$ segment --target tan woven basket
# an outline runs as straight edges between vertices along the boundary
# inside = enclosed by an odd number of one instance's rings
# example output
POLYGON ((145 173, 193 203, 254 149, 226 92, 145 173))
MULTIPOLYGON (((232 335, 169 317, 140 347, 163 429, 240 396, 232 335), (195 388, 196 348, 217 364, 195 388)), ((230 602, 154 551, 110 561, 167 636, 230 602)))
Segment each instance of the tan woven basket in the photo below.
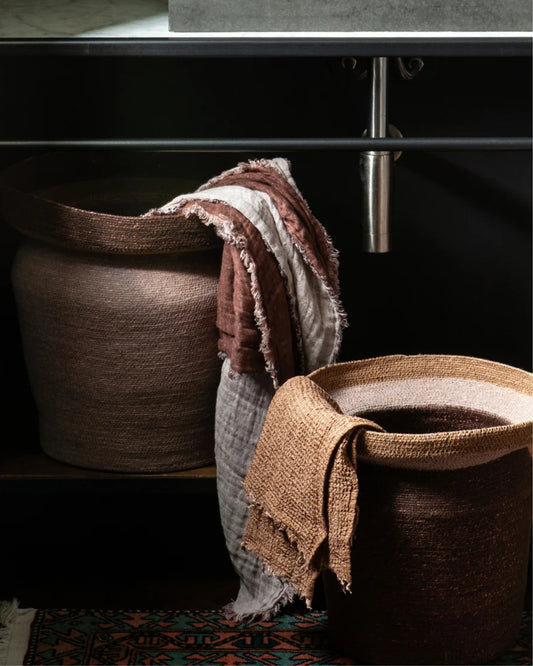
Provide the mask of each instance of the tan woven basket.
POLYGON ((352 550, 352 594, 344 594, 334 576, 326 571, 325 582, 330 634, 338 649, 362 663, 387 664, 462 664, 485 663, 514 642, 518 634, 526 584, 531 524, 531 460, 532 378, 529 373, 497 363, 464 357, 429 356, 394 356, 328 366, 309 376, 332 396, 345 413, 362 416, 381 425, 387 432, 366 432, 358 446, 359 518, 352 550))
POLYGON ((178 470, 211 463, 214 456, 214 410, 219 371, 217 352, 216 307, 220 244, 214 233, 199 222, 172 216, 142 216, 147 210, 199 185, 188 179, 147 176, 153 166, 146 155, 111 159, 105 155, 68 153, 30 159, 3 173, 0 179, 2 216, 26 236, 13 263, 13 282, 28 373, 39 413, 41 445, 50 456, 73 465, 107 470, 149 472, 178 470))

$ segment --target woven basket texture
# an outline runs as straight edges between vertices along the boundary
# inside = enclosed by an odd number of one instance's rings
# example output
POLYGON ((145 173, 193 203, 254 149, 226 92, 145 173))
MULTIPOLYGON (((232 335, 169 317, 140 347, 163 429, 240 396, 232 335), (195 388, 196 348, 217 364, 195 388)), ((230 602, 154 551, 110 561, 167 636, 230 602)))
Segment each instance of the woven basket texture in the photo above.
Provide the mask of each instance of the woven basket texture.
POLYGON ((373 441, 362 446, 364 456, 358 458, 359 518, 352 550, 352 594, 345 594, 329 570, 324 575, 330 634, 337 648, 362 663, 387 664, 485 664, 511 645, 517 639, 526 588, 531 524, 531 374, 501 364, 465 357, 423 356, 396 356, 332 366, 311 374, 311 378, 324 388, 347 410, 379 423, 387 432, 367 433, 373 441), (446 456, 460 462, 446 462, 446 456), (423 459, 422 465, 413 452, 423 459))
POLYGON ((123 472, 157 472, 181 470, 214 462, 214 412, 220 365, 217 355, 216 304, 221 243, 201 222, 172 216, 142 216, 148 210, 183 192, 193 190, 200 184, 188 178, 153 176, 144 159, 107 162, 101 155, 71 155, 39 157, 15 166, 0 179, 2 212, 5 219, 26 236, 14 260, 12 274, 26 364, 39 413, 41 447, 57 460, 84 467, 123 472), (126 175, 121 174, 121 166, 128 166, 126 175))

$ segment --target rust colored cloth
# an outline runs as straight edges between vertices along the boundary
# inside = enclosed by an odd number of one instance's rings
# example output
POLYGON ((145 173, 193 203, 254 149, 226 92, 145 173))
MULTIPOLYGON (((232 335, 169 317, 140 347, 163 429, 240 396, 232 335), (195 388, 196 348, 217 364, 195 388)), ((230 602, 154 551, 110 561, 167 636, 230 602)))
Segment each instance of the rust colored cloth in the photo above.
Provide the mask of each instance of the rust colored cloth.
POLYGON ((240 164, 237 168, 213 178, 198 190, 201 191, 215 186, 238 185, 268 194, 273 200, 295 244, 307 250, 307 255, 312 263, 315 271, 327 282, 331 285, 333 290, 338 293, 339 289, 337 254, 323 228, 314 216, 296 187, 294 181, 290 182, 280 172, 268 165, 267 160, 260 160, 240 164))
MULTIPOLYGON (((294 374, 306 372, 306 366, 301 349, 301 333, 298 319, 294 314, 284 281, 272 253, 266 250, 264 238, 246 217, 225 203, 201 203, 215 215, 224 214, 231 218, 236 235, 246 238, 247 252, 253 259, 262 296, 265 316, 269 329, 268 344, 262 343, 254 307, 254 298, 251 292, 249 272, 243 262, 240 248, 226 243, 223 253, 218 301, 217 326, 219 330, 219 350, 230 357, 233 371, 240 373, 261 371, 265 364, 263 356, 271 355, 270 362, 277 368, 279 385, 294 374)), ((221 187, 238 186, 266 194, 274 203, 292 240, 314 272, 329 288, 333 298, 339 299, 338 264, 334 248, 323 228, 314 216, 293 182, 283 175, 266 159, 241 164, 236 168, 215 177, 199 188, 199 192, 221 187)))
MULTIPOLYGON (((237 247, 226 243, 223 250, 218 293, 217 326, 219 333, 218 349, 231 359, 232 371, 239 373, 262 372, 265 367, 265 353, 276 370, 280 383, 294 375, 297 367, 295 334, 292 326, 285 286, 274 257, 266 248, 260 232, 241 214, 233 208, 231 212, 233 226, 237 233, 246 237, 248 252, 255 264, 255 278, 259 284, 265 319, 268 323, 268 349, 262 350, 262 336, 256 322, 255 303, 251 286, 251 277, 241 259, 241 250, 237 247)), ((220 215, 220 207, 229 208, 226 204, 202 203, 203 207, 220 215)))
POLYGON ((182 198, 178 206, 179 213, 184 219, 197 218, 207 224, 212 223, 220 237, 226 241, 223 248, 218 291, 217 317, 216 322, 219 334, 218 349, 220 353, 230 358, 232 371, 240 374, 262 372, 267 366, 275 376, 275 384, 281 383, 296 373, 296 332, 291 319, 285 285, 274 255, 268 251, 260 233, 246 216, 230 204, 222 201, 199 200, 182 198), (226 221, 231 227, 231 239, 229 243, 222 225, 226 221), (257 302, 260 298, 261 313, 258 314, 257 302))
POLYGON ((340 303, 337 254, 327 233, 311 212, 292 178, 287 161, 278 160, 255 160, 240 164, 205 183, 196 192, 178 197, 152 214, 177 214, 185 219, 198 218, 207 225, 214 225, 217 234, 225 243, 222 260, 218 297, 217 326, 219 330, 219 352, 231 359, 231 371, 241 374, 268 370, 276 389, 288 378, 330 362, 337 354, 346 317, 340 303), (310 290, 318 289, 317 294, 305 292, 305 299, 314 299, 313 307, 302 306, 303 284, 313 285, 310 290), (310 324, 311 311, 315 312, 315 324, 310 324))
POLYGON ((382 430, 374 422, 343 414, 334 400, 312 380, 300 375, 289 380, 277 391, 271 403, 253 461, 245 481, 245 489, 252 501, 249 520, 242 545, 260 557, 271 573, 289 581, 310 608, 316 578, 326 567, 334 572, 344 589, 349 589, 351 582, 350 559, 353 536, 357 519, 357 502, 358 488, 355 459, 356 441, 365 429, 382 430))

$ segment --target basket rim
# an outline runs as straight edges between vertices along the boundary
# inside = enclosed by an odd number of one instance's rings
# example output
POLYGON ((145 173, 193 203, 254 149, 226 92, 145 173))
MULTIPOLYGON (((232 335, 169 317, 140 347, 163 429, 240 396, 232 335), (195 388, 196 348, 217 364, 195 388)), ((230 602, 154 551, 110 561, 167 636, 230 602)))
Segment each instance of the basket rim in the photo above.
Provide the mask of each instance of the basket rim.
MULTIPOLYGON (((98 172, 99 159, 105 168, 103 156, 90 153, 85 155, 54 153, 29 157, 6 168, 0 174, 0 209, 5 220, 25 236, 46 243, 73 250, 117 254, 161 254, 207 250, 221 247, 221 242, 213 231, 196 216, 185 216, 179 213, 159 214, 152 213, 153 207, 141 215, 133 216, 96 211, 67 204, 35 192, 55 187, 68 187, 95 180, 105 182, 107 176, 98 172), (82 175, 72 178, 72 171, 79 163, 82 175), (51 174, 57 173, 57 181, 53 180, 47 169, 49 164, 51 174)), ((107 174, 108 179, 127 177, 116 171, 107 174)), ((148 173, 136 173, 131 178, 149 178, 148 173)), ((175 175, 176 183, 183 179, 183 175, 175 175)), ((194 181, 201 185, 200 178, 187 178, 194 181)), ((161 206, 168 202, 160 201, 161 206)))
MULTIPOLYGON (((358 441, 357 455, 359 459, 377 464, 424 469, 455 469, 484 463, 522 448, 531 448, 533 418, 516 423, 471 429, 424 433, 403 433, 365 430, 358 441)), ((386 382, 409 369, 416 377, 403 375, 400 379, 407 380, 418 377, 434 378, 438 369, 447 377, 454 377, 484 381, 533 398, 533 374, 503 363, 467 356, 439 354, 425 354, 409 355, 399 354, 344 362, 322 367, 307 376, 329 394, 332 389, 379 381, 386 382)))

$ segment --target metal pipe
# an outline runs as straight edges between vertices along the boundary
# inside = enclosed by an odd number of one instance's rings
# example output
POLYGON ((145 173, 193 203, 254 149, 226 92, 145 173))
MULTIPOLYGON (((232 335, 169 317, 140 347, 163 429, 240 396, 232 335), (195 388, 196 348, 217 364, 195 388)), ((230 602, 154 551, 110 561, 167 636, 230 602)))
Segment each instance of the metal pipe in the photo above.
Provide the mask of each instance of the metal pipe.
POLYGON ((69 149, 123 149, 193 151, 200 152, 267 152, 313 150, 388 151, 433 151, 437 152, 456 151, 500 150, 532 150, 532 139, 528 137, 447 137, 361 138, 303 138, 253 138, 233 139, 209 138, 193 139, 185 138, 165 139, 98 139, 80 140, 76 139, 54 140, 0 140, 0 149, 23 149, 27 150, 40 149, 54 150, 69 149))
POLYGON ((385 57, 375 57, 372 59, 371 78, 371 93, 369 105, 368 134, 369 138, 386 138, 388 126, 387 113, 388 71, 388 59, 385 57))
MULTIPOLYGON (((392 152, 371 150, 367 152, 363 152, 360 157, 360 175, 363 187, 362 198, 362 209, 363 245, 364 251, 374 253, 384 253, 389 251, 390 188, 392 156, 392 152)), ((369 105, 368 135, 370 139, 381 139, 386 138, 388 129, 387 106, 388 63, 386 57, 376 57, 372 59, 371 78, 371 91, 369 105)))
POLYGON ((391 152, 366 152, 361 155, 360 162, 360 173, 363 190, 362 195, 362 209, 363 247, 364 251, 372 253, 387 253, 390 248, 390 231, 389 227, 390 211, 390 173, 392 156, 391 152))

